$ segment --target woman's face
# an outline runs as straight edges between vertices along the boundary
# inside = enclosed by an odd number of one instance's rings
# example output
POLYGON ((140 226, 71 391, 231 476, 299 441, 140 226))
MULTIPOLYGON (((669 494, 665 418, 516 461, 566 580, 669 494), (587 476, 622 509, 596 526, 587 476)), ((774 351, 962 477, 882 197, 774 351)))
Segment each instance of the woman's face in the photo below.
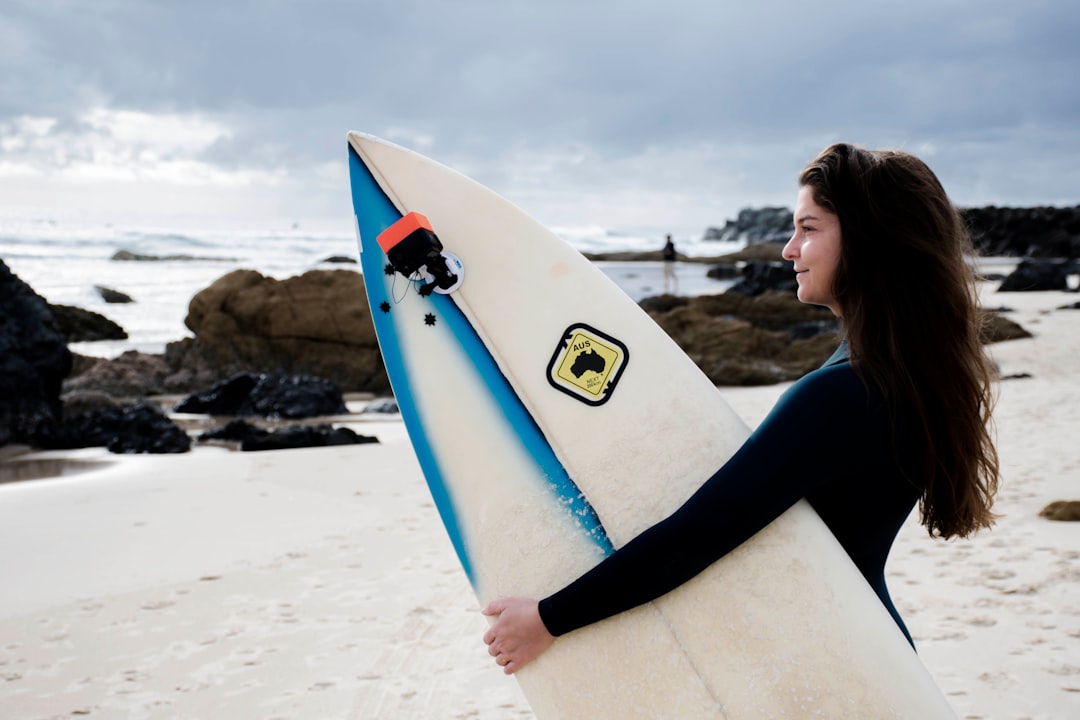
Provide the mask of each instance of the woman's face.
POLYGON ((839 264, 841 249, 841 234, 838 216, 814 202, 812 188, 805 186, 799 190, 794 216, 795 232, 783 249, 783 258, 793 261, 798 284, 798 299, 804 303, 826 306, 839 317, 841 312, 833 295, 833 279, 839 264))

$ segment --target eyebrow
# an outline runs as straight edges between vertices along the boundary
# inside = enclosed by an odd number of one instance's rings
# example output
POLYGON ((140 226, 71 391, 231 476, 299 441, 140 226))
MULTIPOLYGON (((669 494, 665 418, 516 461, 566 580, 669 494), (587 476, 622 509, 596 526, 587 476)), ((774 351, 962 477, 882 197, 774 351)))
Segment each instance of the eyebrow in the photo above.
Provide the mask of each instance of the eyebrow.
POLYGON ((821 220, 818 216, 811 214, 805 214, 795 219, 795 223, 798 224, 808 220, 819 221, 821 220))

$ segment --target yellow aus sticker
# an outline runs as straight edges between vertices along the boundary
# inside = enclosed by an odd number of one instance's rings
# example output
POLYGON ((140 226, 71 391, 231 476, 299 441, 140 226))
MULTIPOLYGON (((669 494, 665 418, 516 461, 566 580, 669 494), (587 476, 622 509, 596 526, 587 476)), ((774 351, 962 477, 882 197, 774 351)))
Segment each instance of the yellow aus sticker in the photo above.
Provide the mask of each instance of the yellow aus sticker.
POLYGON ((590 405, 604 404, 611 396, 628 362, 628 351, 625 345, 616 339, 586 324, 580 323, 569 327, 564 333, 548 367, 548 381, 557 389, 590 405))

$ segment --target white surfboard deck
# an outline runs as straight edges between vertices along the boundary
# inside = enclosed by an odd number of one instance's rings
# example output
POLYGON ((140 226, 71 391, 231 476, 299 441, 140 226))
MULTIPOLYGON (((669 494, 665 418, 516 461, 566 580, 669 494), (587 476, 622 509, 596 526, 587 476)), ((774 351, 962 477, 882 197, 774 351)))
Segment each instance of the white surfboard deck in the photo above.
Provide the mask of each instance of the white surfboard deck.
MULTIPOLYGON (((749 431, 690 359, 624 292, 557 236, 495 193, 441 164, 372 136, 349 132, 350 170, 365 283, 387 369, 420 462, 455 548, 481 603, 506 595, 541 597, 557 590, 679 505, 737 449, 749 431), (444 246, 465 266, 462 286, 448 295, 420 296, 415 283, 385 271, 388 262, 375 240, 381 231, 411 210, 425 215, 444 246), (605 362, 575 369, 573 362, 582 351, 598 353, 605 362), (566 334, 589 349, 563 346, 566 334)), ((954 718, 948 703, 879 600, 805 500, 699 576, 655 602, 561 637, 544 655, 515 675, 540 720, 591 718, 920 718, 954 718)))

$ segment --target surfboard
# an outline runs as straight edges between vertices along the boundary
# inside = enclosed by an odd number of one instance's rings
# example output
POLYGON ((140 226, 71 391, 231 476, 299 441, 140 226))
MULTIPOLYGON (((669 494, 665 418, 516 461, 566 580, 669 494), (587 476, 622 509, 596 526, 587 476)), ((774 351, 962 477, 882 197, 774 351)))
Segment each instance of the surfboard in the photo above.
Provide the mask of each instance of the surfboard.
MULTIPOLYGON (((692 360, 616 285, 567 243, 496 193, 442 164, 369 135, 347 134, 352 198, 366 290, 384 361, 410 438, 446 531, 481 604, 504 595, 543 597, 566 584, 678 506, 737 449, 750 432, 692 360)), ((557 639, 550 649, 515 675, 540 720, 592 718, 949 718, 956 717, 924 666, 839 544, 805 500, 694 579, 658 600, 557 639)))

